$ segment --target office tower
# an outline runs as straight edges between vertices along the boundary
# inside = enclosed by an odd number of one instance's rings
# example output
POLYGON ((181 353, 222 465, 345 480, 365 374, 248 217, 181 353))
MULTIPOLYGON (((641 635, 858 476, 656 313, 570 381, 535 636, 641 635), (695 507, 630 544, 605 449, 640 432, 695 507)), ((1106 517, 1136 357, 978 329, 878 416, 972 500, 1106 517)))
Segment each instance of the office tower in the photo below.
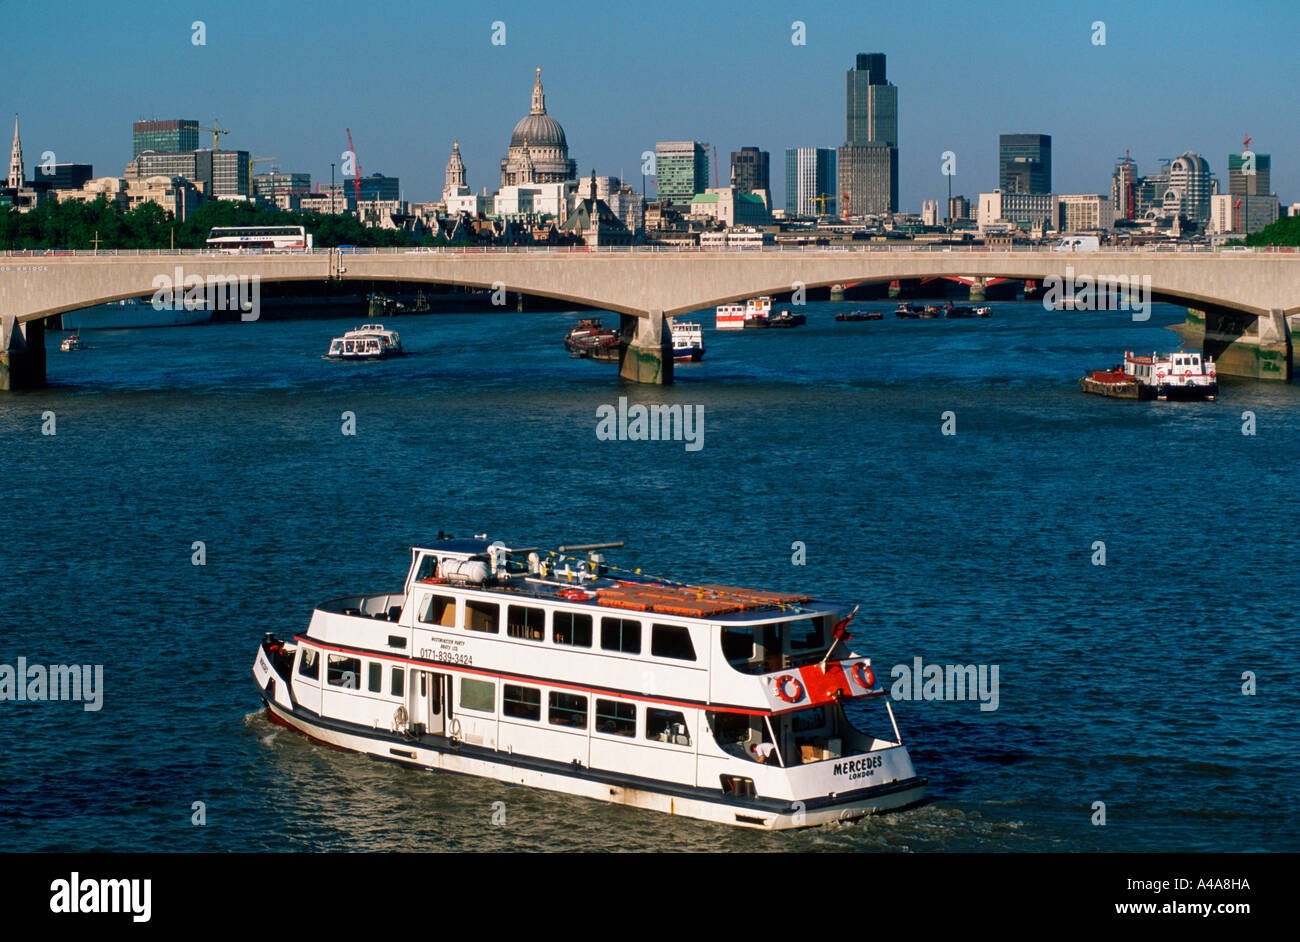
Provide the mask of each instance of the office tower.
POLYGON ((999 135, 999 187, 1003 192, 1052 193, 1051 140, 1050 135, 1017 133, 999 135))

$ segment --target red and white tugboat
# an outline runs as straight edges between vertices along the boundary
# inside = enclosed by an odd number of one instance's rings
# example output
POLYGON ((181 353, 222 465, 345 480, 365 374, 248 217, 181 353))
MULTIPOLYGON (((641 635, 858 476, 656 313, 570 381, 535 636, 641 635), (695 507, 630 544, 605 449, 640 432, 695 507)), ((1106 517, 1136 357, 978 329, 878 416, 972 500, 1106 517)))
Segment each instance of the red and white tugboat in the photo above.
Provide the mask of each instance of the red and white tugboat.
POLYGON ((565 339, 565 345, 572 357, 611 361, 617 361, 619 357, 620 340, 618 331, 603 327, 601 318, 584 318, 568 334, 565 339))
POLYGON ((1144 400, 1215 400, 1218 391, 1216 369, 1212 359, 1202 357, 1201 353, 1182 351, 1162 355, 1154 352, 1149 356, 1138 356, 1126 350, 1124 362, 1109 370, 1093 370, 1079 380, 1080 387, 1086 392, 1114 397, 1144 400))

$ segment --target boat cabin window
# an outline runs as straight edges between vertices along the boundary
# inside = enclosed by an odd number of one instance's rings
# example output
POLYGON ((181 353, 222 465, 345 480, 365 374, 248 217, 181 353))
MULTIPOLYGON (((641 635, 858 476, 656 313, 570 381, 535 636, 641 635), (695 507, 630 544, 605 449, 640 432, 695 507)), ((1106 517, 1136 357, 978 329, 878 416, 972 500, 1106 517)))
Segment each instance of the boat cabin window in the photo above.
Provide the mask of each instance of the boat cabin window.
POLYGON ((585 696, 555 692, 550 692, 549 697, 549 709, 548 720, 551 725, 567 726, 585 729, 587 725, 587 700, 585 696))
POLYGON ((319 671, 318 652, 314 649, 304 647, 301 652, 298 671, 301 676, 315 680, 319 680, 319 671))
POLYGON ((435 595, 428 595, 420 615, 420 622, 446 627, 454 627, 456 623, 456 601, 454 597, 435 595))
POLYGON ((635 737, 636 731, 636 704, 619 701, 596 699, 595 722, 596 732, 608 735, 635 737))
POLYGON ((540 721, 541 717, 540 689, 508 684, 503 684, 503 712, 505 716, 536 721, 540 721))
POLYGON ((499 603, 474 600, 465 600, 465 627, 470 630, 479 631, 496 634, 498 630, 500 608, 499 603))
POLYGON ((761 761, 765 763, 784 764, 774 742, 771 727, 764 717, 737 713, 707 712, 706 719, 717 743, 728 754, 756 762, 761 761))
POLYGON ((438 574, 438 558, 430 554, 424 554, 421 557, 416 576, 417 581, 435 578, 438 574))
POLYGON ((590 648, 592 644, 592 615, 562 611, 554 611, 552 621, 553 643, 578 647, 590 648))
POLYGON ((405 669, 401 667, 393 667, 391 673, 390 696, 405 696, 404 687, 405 669))
POLYGON ((382 691, 382 683, 383 665, 378 662, 369 662, 368 669, 368 688, 370 692, 379 693, 382 691))
POLYGON ((824 706, 816 706, 781 717, 781 741, 789 763, 804 764, 838 757, 844 754, 842 734, 839 724, 838 711, 824 706))
POLYGON ((507 608, 507 633, 509 637, 535 641, 544 641, 544 632, 545 614, 543 609, 510 604, 507 608))
POLYGON ((461 678, 460 683, 460 708, 495 714, 495 683, 491 681, 483 681, 471 678, 461 678))
POLYGON ((646 709, 646 727, 645 738, 651 740, 683 746, 691 746, 684 715, 680 712, 651 708, 646 709))
POLYGON ((358 689, 361 670, 361 659, 343 655, 329 654, 327 662, 327 681, 329 685, 341 687, 348 689, 358 689))
POLYGON ((722 627, 720 639, 723 653, 730 665, 741 673, 760 674, 816 662, 824 654, 828 644, 827 629, 828 615, 752 627, 722 627))
POLYGON ((641 650, 641 624, 638 620, 604 617, 601 620, 601 646, 603 650, 616 651, 633 654, 639 654, 641 650))
POLYGON ((685 627, 654 624, 652 628, 652 655, 656 657, 695 661, 696 657, 689 630, 685 627))
POLYGON ((788 646, 791 653, 820 649, 825 646, 823 629, 824 625, 824 619, 805 618, 782 624, 779 627, 788 638, 788 646))

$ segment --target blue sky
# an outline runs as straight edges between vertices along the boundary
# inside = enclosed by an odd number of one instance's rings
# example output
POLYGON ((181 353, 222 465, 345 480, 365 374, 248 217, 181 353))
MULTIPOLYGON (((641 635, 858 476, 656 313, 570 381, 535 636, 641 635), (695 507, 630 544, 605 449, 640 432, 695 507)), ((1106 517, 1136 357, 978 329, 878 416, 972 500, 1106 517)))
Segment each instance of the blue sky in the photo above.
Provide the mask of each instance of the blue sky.
POLYGON ((542 67, 549 111, 563 126, 581 174, 621 174, 639 186, 640 154, 657 140, 700 139, 717 146, 724 184, 731 151, 750 144, 771 151, 775 204, 784 202, 784 147, 840 145, 844 137, 844 74, 858 52, 884 52, 899 94, 902 209, 919 210, 921 200, 947 195, 939 157, 947 149, 958 154, 953 192, 971 196, 996 186, 997 135, 1020 131, 1052 134, 1055 190, 1108 193, 1113 160, 1129 148, 1141 174, 1157 169, 1158 159, 1196 150, 1223 181, 1227 157, 1249 132, 1256 152, 1272 154, 1273 189, 1285 203, 1300 201, 1300 67, 1294 46, 1300 33, 1300 4, 1293 0, 1145 2, 937 2, 719 3, 658 0, 653 3, 424 2, 362 3, 201 0, 195 2, 42 3, 0 1, 0 114, 20 113, 28 175, 46 149, 59 161, 92 162, 98 175, 120 174, 130 155, 130 124, 141 118, 189 117, 231 128, 221 147, 245 149, 326 182, 351 129, 363 171, 398 175, 407 200, 438 199, 452 139, 459 138, 472 188, 493 191, 513 124, 527 112, 535 67, 542 67), (806 23, 806 46, 792 45, 792 22, 806 23), (491 44, 493 21, 506 23, 505 46, 491 44), (193 46, 191 23, 206 25, 206 46, 193 46), (1106 45, 1092 44, 1092 23, 1105 22, 1106 45))

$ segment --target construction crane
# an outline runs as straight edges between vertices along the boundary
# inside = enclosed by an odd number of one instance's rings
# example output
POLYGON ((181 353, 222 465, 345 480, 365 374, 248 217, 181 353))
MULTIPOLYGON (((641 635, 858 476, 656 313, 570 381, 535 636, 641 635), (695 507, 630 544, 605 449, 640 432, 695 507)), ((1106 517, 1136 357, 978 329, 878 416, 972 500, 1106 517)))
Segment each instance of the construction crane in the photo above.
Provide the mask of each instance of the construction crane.
POLYGON ((275 161, 279 158, 249 158, 248 165, 248 183, 250 194, 253 194, 254 169, 254 165, 259 162, 275 161))
POLYGON ((810 198, 810 202, 819 207, 819 215, 826 215, 826 204, 835 200, 834 195, 823 193, 818 196, 810 198))
POLYGON ((219 135, 228 134, 229 130, 220 128, 218 120, 214 119, 214 126, 210 128, 206 127, 199 127, 198 130, 213 132, 214 140, 213 151, 219 150, 219 135))
POLYGON ((362 174, 361 167, 354 148, 350 131, 350 128, 346 128, 347 134, 349 150, 353 158, 354 171, 355 175, 354 180, 354 189, 355 199, 359 211, 361 199, 361 187, 360 183, 362 174))
POLYGON ((717 161, 717 154, 716 145, 713 145, 712 149, 713 159, 714 183, 715 188, 719 188, 717 161))
POLYGON ((1234 218, 1234 225, 1235 231, 1244 232, 1244 227, 1241 226, 1240 209, 1244 200, 1239 196, 1233 206, 1234 218))

